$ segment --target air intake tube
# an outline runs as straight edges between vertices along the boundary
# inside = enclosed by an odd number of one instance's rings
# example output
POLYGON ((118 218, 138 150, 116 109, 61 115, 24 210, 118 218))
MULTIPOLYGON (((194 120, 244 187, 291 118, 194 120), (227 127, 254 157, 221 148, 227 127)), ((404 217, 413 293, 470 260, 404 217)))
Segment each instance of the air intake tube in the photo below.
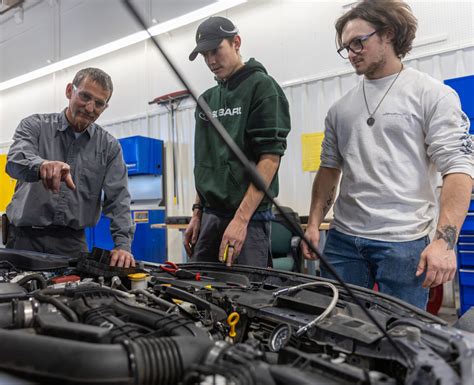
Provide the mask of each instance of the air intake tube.
POLYGON ((140 339, 133 341, 128 340, 121 344, 97 344, 63 339, 47 336, 29 334, 18 330, 0 330, 0 340, 2 344, 0 351, 0 367, 6 370, 30 375, 43 380, 48 379, 71 383, 120 384, 149 384, 172 385, 179 382, 188 368, 193 364, 198 364, 205 356, 213 344, 211 340, 192 337, 172 337, 140 339))

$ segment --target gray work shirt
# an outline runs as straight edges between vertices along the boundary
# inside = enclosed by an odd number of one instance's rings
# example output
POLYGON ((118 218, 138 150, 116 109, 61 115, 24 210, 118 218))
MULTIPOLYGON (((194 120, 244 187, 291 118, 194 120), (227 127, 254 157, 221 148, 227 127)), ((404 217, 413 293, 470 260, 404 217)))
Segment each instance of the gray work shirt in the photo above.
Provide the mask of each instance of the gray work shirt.
POLYGON ((18 179, 12 200, 7 208, 8 219, 16 226, 47 226, 51 225, 66 226, 77 229, 95 226, 100 216, 102 189, 104 193, 103 211, 105 215, 111 218, 111 232, 116 248, 130 251, 134 228, 131 220, 127 173, 121 148, 116 138, 96 124, 91 124, 77 139, 64 111, 60 113, 44 114, 36 114, 23 119, 16 129, 7 159, 6 171, 13 178, 18 179), (40 165, 46 160, 66 162, 71 168, 71 174, 77 189, 71 191, 62 181, 59 193, 54 193, 45 189, 39 176, 40 165))

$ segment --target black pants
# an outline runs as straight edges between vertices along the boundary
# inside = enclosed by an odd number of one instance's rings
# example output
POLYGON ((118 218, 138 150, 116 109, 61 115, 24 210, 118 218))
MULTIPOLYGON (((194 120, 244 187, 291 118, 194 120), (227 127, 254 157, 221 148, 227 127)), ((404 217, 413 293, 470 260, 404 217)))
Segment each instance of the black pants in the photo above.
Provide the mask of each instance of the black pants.
POLYGON ((57 226, 53 226, 41 228, 27 227, 16 227, 11 224, 9 224, 8 239, 6 244, 6 248, 34 251, 59 255, 76 257, 80 256, 82 252, 87 252, 88 248, 84 230, 77 230, 67 227, 57 226))
MULTIPOLYGON (((242 248, 241 252, 235 263, 265 268, 272 265, 270 242, 270 221, 250 221, 247 230, 247 236, 242 248)), ((191 258, 191 262, 201 261, 208 262, 218 262, 218 254, 223 235, 232 218, 223 218, 207 212, 202 215, 200 233, 191 258)))

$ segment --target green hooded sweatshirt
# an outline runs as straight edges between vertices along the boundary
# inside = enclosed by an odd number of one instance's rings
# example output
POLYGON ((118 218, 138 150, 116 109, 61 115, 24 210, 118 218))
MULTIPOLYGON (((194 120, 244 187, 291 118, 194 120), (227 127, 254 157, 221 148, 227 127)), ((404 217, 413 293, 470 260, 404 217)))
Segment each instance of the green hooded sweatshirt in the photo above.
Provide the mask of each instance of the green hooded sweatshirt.
MULTIPOLYGON (((240 69, 227 80, 206 91, 202 96, 208 104, 213 114, 222 124, 232 138, 251 162, 258 163, 260 156, 264 154, 272 154, 283 155, 287 145, 286 138, 290 130, 290 119, 288 102, 282 90, 275 80, 269 76, 264 66, 252 58, 240 69)), ((198 106, 195 113, 196 122, 195 141, 195 166, 194 171, 196 188, 203 206, 213 210, 232 213, 238 208, 248 188, 250 182, 241 164, 225 144, 198 106)), ((276 197, 278 193, 278 178, 276 174, 270 186, 271 191, 276 197)), ((271 204, 265 197, 256 211, 268 210, 271 204)))

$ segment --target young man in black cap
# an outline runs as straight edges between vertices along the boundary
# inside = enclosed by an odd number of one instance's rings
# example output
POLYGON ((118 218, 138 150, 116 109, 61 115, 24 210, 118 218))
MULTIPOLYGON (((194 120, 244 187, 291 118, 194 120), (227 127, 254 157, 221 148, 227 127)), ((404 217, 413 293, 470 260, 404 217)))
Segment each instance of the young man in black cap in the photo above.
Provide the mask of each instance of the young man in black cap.
MULTIPOLYGON (((196 121, 195 144, 195 166, 194 171, 197 194, 190 223, 185 233, 185 248, 194 261, 214 261, 218 259, 230 266, 234 263, 265 267, 269 266, 271 203, 250 182, 242 166, 222 141, 198 106, 195 115, 196 121)), ((196 47, 188 57, 192 61, 200 53, 219 84, 205 92, 201 97, 208 103, 214 116, 223 124, 232 138, 248 158, 256 164, 257 169, 275 196, 279 193, 277 173, 281 158, 286 148, 286 138, 290 130, 290 120, 288 102, 282 90, 261 64, 252 58, 244 63, 240 55, 241 39, 235 26, 230 20, 222 17, 211 17, 199 25, 196 35, 196 47)))

